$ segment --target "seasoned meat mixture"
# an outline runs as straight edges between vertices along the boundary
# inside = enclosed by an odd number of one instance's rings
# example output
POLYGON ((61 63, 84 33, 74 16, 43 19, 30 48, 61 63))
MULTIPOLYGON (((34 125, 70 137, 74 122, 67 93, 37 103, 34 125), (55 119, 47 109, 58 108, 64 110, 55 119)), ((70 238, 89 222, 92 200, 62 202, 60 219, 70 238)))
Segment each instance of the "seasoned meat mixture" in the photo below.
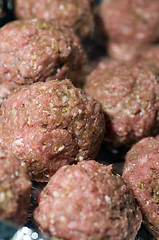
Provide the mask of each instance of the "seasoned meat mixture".
POLYGON ((8 82, 15 88, 20 85, 29 84, 39 81, 45 81, 47 77, 52 76, 56 79, 70 78, 75 85, 78 85, 82 79, 81 74, 82 65, 84 61, 84 54, 78 38, 75 35, 72 30, 62 26, 55 22, 38 19, 32 19, 30 20, 19 20, 8 23, 0 29, 0 83, 4 83, 8 82))
POLYGON ((17 92, 11 95, 2 103, 1 110, 0 124, 2 140, 2 144, 8 149, 13 152, 16 157, 26 162, 29 171, 32 175, 32 179, 39 181, 47 181, 55 172, 61 166, 85 159, 95 158, 96 156, 104 136, 105 124, 103 112, 100 104, 95 100, 85 94, 81 89, 75 88, 69 80, 65 80, 61 81, 57 80, 54 80, 43 83, 36 83, 24 88, 17 92))
POLYGON ((103 1, 100 7, 100 14, 106 34, 111 41, 123 43, 123 42, 132 43, 136 42, 145 43, 150 43, 154 42, 159 39, 159 1, 157 0, 103 0, 103 1))
POLYGON ((24 163, 19 161, 16 157, 11 154, 11 153, 0 146, 0 220, 6 220, 10 221, 19 225, 23 225, 25 222, 27 217, 30 200, 30 193, 31 183, 27 174, 26 168, 24 163))
POLYGON ((98 100, 102 104, 107 124, 106 125, 105 143, 113 147, 128 146, 144 137, 158 132, 159 120, 158 114, 159 106, 159 81, 158 74, 152 66, 146 63, 137 63, 123 64, 119 62, 103 60, 99 64, 87 78, 84 88, 86 93, 98 100))
POLYGON ((139 204, 141 210, 143 214, 144 221, 147 226, 157 240, 159 239, 159 138, 148 137, 148 138, 143 139, 133 146, 126 156, 126 160, 124 168, 123 177, 125 181, 131 188, 139 204))
POLYGON ((76 33, 81 37, 83 38, 91 34, 92 29, 93 25, 93 16, 92 5, 93 7, 95 1, 93 0, 40 0, 36 1, 32 0, 16 0, 15 3, 15 8, 16 16, 19 18, 42 18, 47 20, 51 19, 56 20, 65 26, 73 28, 76 33))
POLYGON ((68 166, 69 165, 63 167, 58 170, 41 193, 38 199, 38 206, 34 212, 34 217, 35 219, 43 230, 48 232, 52 235, 63 239, 76 240, 89 240, 96 239, 100 240, 105 239, 114 240, 134 240, 141 223, 141 214, 138 207, 137 207, 132 193, 120 176, 113 173, 112 166, 106 166, 98 163, 92 160, 88 161, 82 161, 76 165, 68 166))

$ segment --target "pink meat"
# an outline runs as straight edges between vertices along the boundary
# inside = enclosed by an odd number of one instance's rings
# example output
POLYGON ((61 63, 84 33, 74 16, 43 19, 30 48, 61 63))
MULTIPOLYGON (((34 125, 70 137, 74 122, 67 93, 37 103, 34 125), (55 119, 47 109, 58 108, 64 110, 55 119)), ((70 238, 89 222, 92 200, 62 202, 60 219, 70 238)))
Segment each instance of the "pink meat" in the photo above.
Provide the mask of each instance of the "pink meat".
POLYGON ((7 100, 2 103, 0 123, 1 127, 2 144, 8 149, 13 152, 16 157, 26 162, 29 171, 32 175, 32 179, 39 181, 47 181, 55 172, 58 168, 64 165, 85 159, 95 158, 96 156, 104 136, 105 125, 103 113, 100 104, 96 101, 77 88, 75 88, 69 80, 65 80, 61 81, 57 80, 53 80, 42 83, 37 83, 27 87, 25 87, 20 91, 9 96, 7 100))
POLYGON ((144 220, 145 223, 156 239, 159 239, 159 143, 158 138, 151 137, 143 139, 133 146, 126 156, 126 160, 124 168, 123 177, 125 181, 131 188, 139 204, 141 210, 143 214, 144 220))
POLYGON ((26 167, 24 163, 19 161, 18 159, 9 152, 0 146, 0 220, 8 220, 19 225, 23 225, 25 222, 28 214, 28 210, 30 201, 30 193, 31 183, 27 174, 26 167))
POLYGON ((85 37, 91 33, 92 26, 93 24, 93 20, 92 3, 94 3, 94 0, 66 0, 40 0, 36 1, 32 0, 16 0, 15 3, 15 8, 16 16, 19 18, 42 18, 47 20, 52 19, 57 21, 68 27, 70 27, 74 29, 77 34, 81 37, 85 37))
POLYGON ((104 0, 100 7, 100 14, 106 34, 110 40, 120 43, 132 43, 132 44, 137 42, 142 43, 151 43, 156 41, 159 37, 159 1, 157 0, 108 0, 104 0))
POLYGON ((104 111, 107 124, 106 127, 105 143, 111 146, 116 147, 127 145, 128 146, 144 137, 157 133, 159 124, 158 120, 159 100, 159 86, 158 71, 153 67, 147 63, 142 62, 140 63, 135 63, 125 64, 115 61, 102 60, 87 78, 84 88, 87 94, 93 97, 101 103, 104 111))
POLYGON ((84 161, 72 166, 65 166, 59 169, 51 179, 38 198, 38 206, 34 212, 34 217, 35 219, 43 230, 49 232, 53 236, 66 239, 75 240, 107 239, 126 240, 126 239, 133 240, 141 224, 141 213, 136 205, 131 191, 127 187, 119 175, 115 175, 112 171, 112 166, 105 166, 92 160, 90 161, 84 161))
POLYGON ((59 79, 70 78, 75 85, 78 85, 82 79, 81 75, 81 71, 84 60, 84 54, 78 38, 75 35, 72 30, 60 25, 56 22, 37 19, 33 19, 29 20, 22 20, 10 22, 0 29, 0 83, 9 84, 16 88, 16 86, 27 84, 31 84, 38 81, 45 81, 47 77, 51 76, 55 79, 59 79))

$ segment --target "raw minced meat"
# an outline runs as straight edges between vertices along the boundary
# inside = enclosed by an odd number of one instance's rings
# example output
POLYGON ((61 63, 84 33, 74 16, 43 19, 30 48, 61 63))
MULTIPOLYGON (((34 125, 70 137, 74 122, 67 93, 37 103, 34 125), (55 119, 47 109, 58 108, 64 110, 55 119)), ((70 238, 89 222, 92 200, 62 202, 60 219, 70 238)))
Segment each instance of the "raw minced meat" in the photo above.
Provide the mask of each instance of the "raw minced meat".
POLYGON ((75 88, 69 80, 65 80, 61 81, 57 80, 51 80, 44 83, 36 83, 27 87, 23 87, 20 91, 12 94, 2 103, 0 120, 2 143, 6 148, 13 152, 16 157, 26 162, 29 171, 32 175, 32 179, 39 181, 47 181, 55 172, 58 168, 64 165, 85 159, 95 158, 99 149, 104 136, 105 126, 104 115, 100 104, 95 100, 84 93, 81 89, 75 88))
POLYGON ((65 27, 56 22, 39 19, 31 19, 29 20, 17 20, 9 23, 0 29, 0 83, 9 84, 16 88, 16 86, 27 84, 31 84, 38 81, 45 81, 47 77, 51 76, 55 79, 59 79, 70 78, 72 82, 77 86, 82 80, 81 72, 83 63, 85 60, 84 53, 78 38, 71 29, 65 27))
POLYGON ((25 222, 28 214, 28 210, 30 201, 30 194, 31 182, 28 175, 27 174, 27 170, 25 165, 24 162, 21 162, 14 156, 8 151, 0 146, 0 220, 6 220, 10 221, 19 225, 23 225, 25 222))
POLYGON ((158 132, 159 120, 158 112, 159 108, 159 81, 157 69, 147 63, 142 62, 126 64, 115 61, 102 60, 94 70, 88 76, 84 88, 87 94, 93 97, 101 103, 104 111, 107 124, 106 125, 106 129, 105 142, 113 147, 128 146, 146 136, 149 136, 158 132))
POLYGON ((95 0, 40 0, 36 1, 32 0, 16 0, 15 3, 15 12, 17 17, 20 18, 41 18, 49 20, 50 19, 55 20, 68 27, 69 27, 73 28, 76 33, 81 37, 83 38, 91 34, 93 25, 93 16, 92 5, 94 5, 95 0))
POLYGON ((123 177, 125 181, 131 188, 138 202, 143 215, 144 222, 156 239, 159 239, 159 137, 156 138, 150 137, 147 138, 143 139, 134 145, 126 155, 125 161, 126 160, 124 168, 123 177))
POLYGON ((139 209, 136 204, 132 193, 120 176, 113 173, 112 166, 106 166, 98 163, 92 160, 88 161, 82 161, 76 165, 68 166, 68 165, 61 168, 52 177, 47 185, 43 190, 38 198, 38 205, 34 212, 34 217, 42 229, 54 236, 64 239, 75 240, 109 239, 110 240, 134 240, 134 239, 141 224, 142 217, 139 209))
POLYGON ((154 42, 159 39, 159 1, 157 0, 104 0, 100 6, 100 14, 103 24, 105 32, 108 37, 111 41, 123 43, 128 43, 128 42, 132 44, 137 42, 144 43, 150 43, 154 42))

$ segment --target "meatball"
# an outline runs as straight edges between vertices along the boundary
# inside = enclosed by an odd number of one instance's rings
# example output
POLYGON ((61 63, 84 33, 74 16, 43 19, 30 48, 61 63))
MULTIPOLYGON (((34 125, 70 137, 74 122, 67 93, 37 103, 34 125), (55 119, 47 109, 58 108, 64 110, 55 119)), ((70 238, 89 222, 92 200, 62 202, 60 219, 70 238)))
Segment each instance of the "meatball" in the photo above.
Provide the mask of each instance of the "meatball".
POLYGON ((113 58, 114 59, 122 61, 146 61, 150 64, 155 66, 155 67, 159 69, 159 46, 158 44, 150 45, 144 45, 136 43, 131 45, 126 43, 120 43, 110 42, 108 46, 109 46, 108 49, 109 56, 113 58))
POLYGON ((14 92, 14 88, 11 87, 11 89, 9 88, 10 87, 4 84, 0 84, 0 106, 4 100, 5 99, 10 95, 13 90, 14 92))
POLYGON ((86 93, 98 100, 102 104, 107 124, 106 125, 106 129, 105 142, 112 147, 129 146, 133 143, 144 137, 153 134, 157 134, 159 123, 158 119, 159 119, 158 113, 159 107, 159 79, 152 66, 146 63, 136 63, 124 64, 117 62, 105 61, 103 60, 86 79, 86 83, 84 87, 86 93))
POLYGON ((159 45, 157 44, 155 45, 151 45, 146 49, 143 51, 142 52, 142 59, 149 62, 149 63, 153 65, 158 69, 159 69, 159 45))
POLYGON ((44 83, 35 83, 30 86, 22 88, 21 91, 12 94, 2 103, 1 110, 0 125, 1 129, 2 143, 6 148, 13 152, 16 157, 25 161, 33 179, 39 181, 47 181, 55 172, 59 167, 67 164, 95 157, 98 151, 104 136, 105 124, 103 112, 99 103, 95 100, 85 94, 81 89, 75 88, 69 80, 65 80, 61 81, 57 80, 51 80, 44 83))
POLYGON ((110 40, 121 43, 124 42, 130 43, 134 42, 147 43, 154 42, 158 39, 159 35, 159 1, 157 0, 113 0, 107 1, 109 0, 104 0, 100 7, 100 15, 104 25, 104 29, 110 40))
POLYGON ((26 172, 26 168, 24 163, 19 161, 16 157, 14 157, 11 153, 0 146, 0 201, 0 220, 8 220, 20 225, 24 224, 27 216, 30 199, 30 193, 31 183, 28 176, 26 172))
POLYGON ((148 46, 146 44, 144 45, 136 43, 132 44, 123 43, 109 42, 108 47, 108 53, 111 58, 121 61, 134 61, 138 60, 142 58, 142 54, 147 50, 148 46))
POLYGON ((44 231, 48 231, 51 235, 66 239, 76 240, 107 239, 113 240, 114 239, 119 240, 134 239, 141 224, 141 214, 135 203, 133 195, 129 188, 124 183, 121 176, 117 175, 112 172, 112 166, 105 166, 94 161, 90 160, 91 161, 83 161, 75 165, 69 166, 65 166, 59 169, 46 186, 41 193, 38 199, 38 206, 34 212, 34 217, 44 231))
POLYGON ((125 181, 131 188, 139 204, 141 210, 143 214, 144 221, 147 226, 154 236, 159 240, 159 138, 148 137, 148 138, 143 139, 133 146, 126 156, 126 160, 123 173, 123 177, 125 181))
POLYGON ((31 0, 16 0, 15 3, 15 11, 17 18, 42 18, 47 20, 51 19, 56 20, 65 26, 73 28, 76 33, 81 37, 83 38, 87 36, 91 33, 92 25, 93 18, 92 7, 94 0, 41 0, 37 1, 31 0))
POLYGON ((70 29, 61 26, 55 22, 38 19, 33 19, 29 20, 18 20, 7 24, 0 29, 0 83, 7 83, 11 84, 15 87, 20 85, 29 84, 38 81, 45 81, 47 77, 52 76, 56 79, 70 78, 75 85, 78 85, 81 80, 81 70, 84 59, 84 54, 79 42, 79 40, 70 29))

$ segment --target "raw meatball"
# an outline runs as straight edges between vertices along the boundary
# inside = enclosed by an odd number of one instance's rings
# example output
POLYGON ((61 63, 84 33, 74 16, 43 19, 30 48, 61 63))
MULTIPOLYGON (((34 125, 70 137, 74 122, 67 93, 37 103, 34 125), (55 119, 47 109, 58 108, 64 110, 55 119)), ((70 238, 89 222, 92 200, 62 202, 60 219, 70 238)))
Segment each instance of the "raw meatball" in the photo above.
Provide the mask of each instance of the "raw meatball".
POLYGON ((123 178, 132 190, 140 206, 141 211, 142 211, 145 223, 154 236, 159 240, 159 139, 154 138, 152 137, 143 139, 133 146, 126 156, 126 161, 123 174, 123 178))
POLYGON ((7 24, 2 28, 0 30, 0 83, 4 82, 8 82, 16 87, 15 85, 30 84, 37 81, 45 81, 48 76, 52 76, 56 79, 63 79, 68 76, 76 86, 81 80, 81 70, 84 58, 84 54, 79 42, 79 40, 70 29, 61 26, 55 22, 35 19, 31 20, 18 20, 7 24))
POLYGON ((157 44, 155 45, 151 45, 146 49, 143 51, 142 52, 142 59, 146 60, 147 61, 151 64, 154 65, 158 70, 159 68, 159 45, 157 44))
POLYGON ((104 29, 110 40, 117 42, 139 42, 146 43, 153 42, 157 40, 159 36, 159 1, 157 0, 104 0, 100 7, 100 15, 103 21, 104 29))
POLYGON ((19 18, 43 18, 48 20, 51 19, 56 20, 66 26, 69 27, 73 28, 78 35, 83 38, 84 37, 91 33, 92 23, 93 19, 92 6, 95 0, 40 0, 36 1, 32 0, 16 0, 15 3, 15 8, 16 16, 19 18))
POLYGON ((59 169, 56 174, 52 177, 47 185, 43 190, 38 199, 38 206, 35 210, 34 217, 44 231, 48 231, 51 235, 66 239, 75 240, 90 240, 94 239, 125 240, 127 239, 134 240, 141 223, 141 214, 135 203, 133 195, 129 188, 124 183, 122 179, 119 175, 115 175, 112 171, 112 166, 105 166, 94 161, 90 160, 81 162, 77 165, 65 166, 59 169))
POLYGON ((26 173, 26 168, 24 163, 20 161, 9 152, 0 146, 0 220, 8 220, 20 225, 24 224, 27 216, 30 199, 30 193, 31 183, 27 174, 26 173))
POLYGON ((24 88, 20 91, 9 96, 7 100, 2 103, 1 110, 2 114, 1 115, 0 121, 3 145, 14 153, 16 157, 25 161, 33 179, 39 181, 47 181, 55 172, 60 166, 83 160, 90 158, 95 158, 104 136, 105 125, 103 112, 99 103, 84 93, 81 89, 75 88, 69 80, 58 81, 57 79, 43 83, 36 83, 24 88))
POLYGON ((114 59, 122 61, 137 61, 141 60, 146 61, 150 64, 155 66, 155 67, 159 69, 159 44, 149 45, 137 44, 139 43, 134 44, 120 43, 110 42, 109 45, 108 50, 109 56, 113 58, 114 59))
POLYGON ((109 42, 108 47, 108 53, 111 58, 121 61, 134 61, 141 59, 143 53, 147 50, 148 46, 136 43, 132 44, 123 43, 109 42))
POLYGON ((105 142, 112 147, 128 146, 137 141, 145 136, 148 136, 152 134, 156 134, 159 124, 158 117, 159 103, 159 79, 153 68, 149 65, 145 63, 125 64, 113 61, 102 61, 87 78, 84 88, 87 94, 93 97, 102 103, 103 109, 107 123, 106 128, 105 142))

